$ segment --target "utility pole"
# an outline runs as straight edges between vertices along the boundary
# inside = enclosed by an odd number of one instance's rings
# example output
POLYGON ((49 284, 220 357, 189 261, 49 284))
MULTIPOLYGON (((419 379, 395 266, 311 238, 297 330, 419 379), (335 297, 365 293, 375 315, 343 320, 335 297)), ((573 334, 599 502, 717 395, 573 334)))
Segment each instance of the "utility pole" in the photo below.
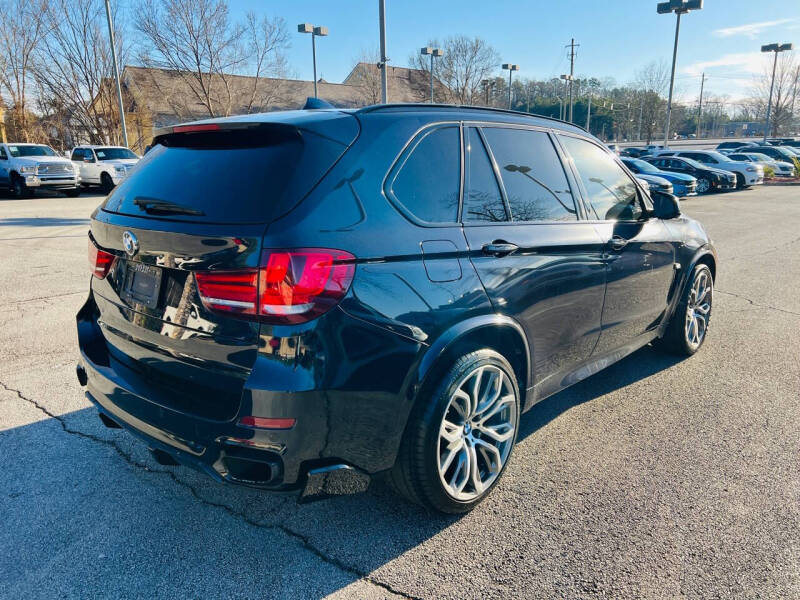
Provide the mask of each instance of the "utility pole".
POLYGON ((570 48, 570 56, 569 101, 569 122, 573 123, 573 84, 574 70, 575 48, 576 47, 580 46, 580 44, 576 44, 574 38, 571 38, 571 43, 564 47, 570 48))
POLYGON ((380 40, 380 61, 379 65, 381 72, 381 83, 382 103, 385 104, 388 102, 388 77, 387 70, 386 43, 385 5, 385 0, 379 0, 379 18, 380 40))
POLYGON ((705 76, 704 72, 702 73, 701 82, 700 94, 699 99, 698 114, 696 135, 697 139, 700 139, 701 128, 702 110, 703 93, 704 87, 705 76))
POLYGON ((640 99, 639 123, 638 121, 637 140, 640 141, 642 140, 641 134, 642 127, 643 111, 644 99, 640 99))
POLYGON ((109 34, 110 45, 117 92, 120 115, 120 121, 124 144, 128 148, 128 140, 124 109, 119 72, 116 53, 115 42, 110 5, 110 0, 105 0, 105 4, 109 34))

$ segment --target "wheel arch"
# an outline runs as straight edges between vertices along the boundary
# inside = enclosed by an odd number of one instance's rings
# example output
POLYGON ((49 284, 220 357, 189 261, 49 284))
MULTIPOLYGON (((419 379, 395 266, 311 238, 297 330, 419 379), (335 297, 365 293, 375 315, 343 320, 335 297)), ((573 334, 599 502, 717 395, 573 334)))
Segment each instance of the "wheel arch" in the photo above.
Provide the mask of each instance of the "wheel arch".
POLYGON ((434 380, 459 357, 467 353, 484 348, 493 349, 507 359, 514 370, 523 400, 525 396, 525 391, 531 384, 533 377, 531 370, 531 355, 529 343, 522 327, 517 321, 507 316, 493 314, 470 318, 453 326, 437 338, 426 351, 417 370, 417 389, 423 389, 429 381, 434 380))
POLYGON ((698 264, 704 264, 709 267, 712 275, 712 280, 716 281, 716 271, 717 265, 715 256, 710 249, 706 248, 700 251, 695 255, 688 271, 690 274, 698 264))

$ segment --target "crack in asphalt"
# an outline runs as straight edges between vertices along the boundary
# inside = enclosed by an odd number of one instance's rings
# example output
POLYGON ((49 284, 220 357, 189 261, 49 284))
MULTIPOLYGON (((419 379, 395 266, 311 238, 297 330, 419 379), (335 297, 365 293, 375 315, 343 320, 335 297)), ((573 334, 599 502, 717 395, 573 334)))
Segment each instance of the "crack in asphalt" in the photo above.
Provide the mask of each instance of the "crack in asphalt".
POLYGON ((781 308, 770 305, 757 303, 751 299, 745 296, 721 290, 717 287, 714 292, 723 294, 731 296, 747 301, 751 305, 760 308, 768 309, 777 311, 782 313, 796 316, 800 316, 800 312, 796 312, 781 308))
POLYGON ((282 524, 276 523, 266 523, 258 521, 224 503, 216 502, 202 497, 195 487, 188 483, 179 479, 172 471, 156 469, 152 469, 149 465, 134 459, 132 455, 121 448, 114 442, 82 431, 70 428, 63 417, 55 414, 38 402, 22 394, 20 390, 10 387, 0 380, 0 385, 5 391, 15 393, 19 399, 33 406, 42 413, 58 422, 64 432, 111 448, 129 465, 150 473, 167 475, 173 482, 189 491, 196 500, 208 506, 221 509, 233 517, 259 529, 276 530, 281 532, 298 542, 303 548, 316 556, 323 561, 350 575, 366 581, 395 595, 413 600, 422 600, 418 597, 410 596, 375 578, 353 566, 349 565, 338 559, 328 555, 314 545, 309 537, 282 524))
POLYGON ((37 301, 48 301, 52 299, 86 293, 86 290, 79 290, 81 291, 70 292, 45 296, 12 301, 5 304, 0 304, 0 307, 11 306, 13 305, 27 303, 37 301))
POLYGON ((742 255, 734 256, 726 258, 726 262, 731 262, 743 258, 750 258, 756 256, 760 256, 772 253, 785 248, 794 244, 800 242, 800 236, 789 241, 767 249, 760 252, 750 253, 742 255))

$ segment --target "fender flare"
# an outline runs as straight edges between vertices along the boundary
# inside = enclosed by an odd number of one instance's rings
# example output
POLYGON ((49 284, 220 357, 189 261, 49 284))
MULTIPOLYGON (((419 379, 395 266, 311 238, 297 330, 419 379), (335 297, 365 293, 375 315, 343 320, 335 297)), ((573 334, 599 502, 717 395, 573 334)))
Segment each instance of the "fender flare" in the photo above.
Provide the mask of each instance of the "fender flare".
POLYGON ((526 387, 531 387, 534 375, 531 371, 531 357, 530 346, 526 335, 521 325, 514 319, 505 315, 497 314, 488 314, 473 317, 456 323, 436 338, 424 353, 417 369, 416 386, 421 385, 441 355, 466 335, 478 330, 486 328, 506 328, 512 330, 519 338, 525 350, 524 355, 525 364, 524 371, 526 378, 526 387))
POLYGON ((669 309, 669 318, 663 320, 661 328, 662 332, 673 315, 680 301, 681 295, 688 278, 702 258, 706 256, 710 256, 714 263, 714 278, 716 281, 716 274, 718 263, 716 253, 710 243, 705 243, 696 250, 692 256, 680 278, 669 309))

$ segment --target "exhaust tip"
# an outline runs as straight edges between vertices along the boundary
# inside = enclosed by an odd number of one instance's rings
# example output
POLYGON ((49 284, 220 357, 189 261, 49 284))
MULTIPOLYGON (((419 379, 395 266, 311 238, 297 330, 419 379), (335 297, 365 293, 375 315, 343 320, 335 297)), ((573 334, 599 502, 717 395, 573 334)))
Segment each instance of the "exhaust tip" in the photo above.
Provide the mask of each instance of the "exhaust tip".
POLYGON ((88 376, 86 371, 84 367, 79 363, 76 367, 76 375, 80 385, 83 387, 86 386, 88 380, 88 376))

